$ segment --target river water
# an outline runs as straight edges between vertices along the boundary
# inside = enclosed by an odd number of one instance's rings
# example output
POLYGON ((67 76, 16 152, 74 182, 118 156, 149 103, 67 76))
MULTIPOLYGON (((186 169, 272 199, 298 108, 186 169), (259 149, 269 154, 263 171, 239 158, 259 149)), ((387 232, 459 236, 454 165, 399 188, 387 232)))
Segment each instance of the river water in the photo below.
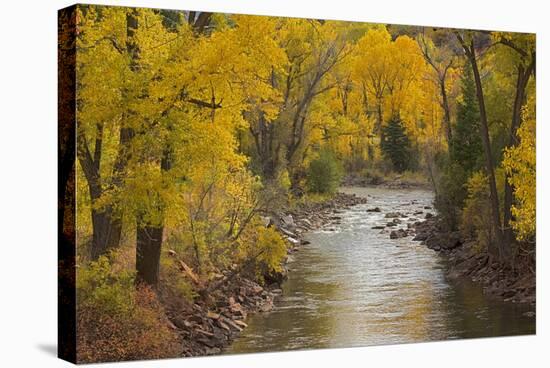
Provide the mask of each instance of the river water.
MULTIPOLYGON (((445 260, 440 255, 408 237, 390 241, 388 230, 374 230, 372 226, 385 225, 389 220, 384 217, 384 213, 398 211, 412 216, 415 211, 427 211, 424 206, 432 206, 433 193, 423 190, 399 190, 375 188, 345 188, 341 191, 368 197, 368 203, 341 212, 341 222, 307 234, 305 238, 311 242, 294 253, 288 267, 290 271, 288 280, 283 284, 283 294, 277 299, 275 308, 271 312, 256 314, 246 321, 250 324, 226 352, 231 353, 259 352, 317 348, 331 348, 419 342, 450 339, 531 334, 535 333, 535 318, 524 316, 526 312, 534 310, 532 306, 509 303, 484 296, 480 286, 464 280, 448 280, 445 275, 445 260), (376 206, 382 208, 380 213, 365 211, 376 206)), ((409 219, 405 218, 399 227, 405 227, 409 219)))

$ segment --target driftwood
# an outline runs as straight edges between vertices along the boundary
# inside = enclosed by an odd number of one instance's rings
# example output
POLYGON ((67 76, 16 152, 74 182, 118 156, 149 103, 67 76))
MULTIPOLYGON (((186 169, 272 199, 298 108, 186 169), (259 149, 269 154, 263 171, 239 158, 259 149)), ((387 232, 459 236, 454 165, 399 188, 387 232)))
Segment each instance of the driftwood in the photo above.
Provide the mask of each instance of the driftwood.
POLYGON ((182 271, 184 271, 186 274, 196 285, 201 286, 202 286, 202 284, 199 278, 193 271, 191 267, 190 267, 184 262, 180 260, 179 263, 181 267, 182 271))

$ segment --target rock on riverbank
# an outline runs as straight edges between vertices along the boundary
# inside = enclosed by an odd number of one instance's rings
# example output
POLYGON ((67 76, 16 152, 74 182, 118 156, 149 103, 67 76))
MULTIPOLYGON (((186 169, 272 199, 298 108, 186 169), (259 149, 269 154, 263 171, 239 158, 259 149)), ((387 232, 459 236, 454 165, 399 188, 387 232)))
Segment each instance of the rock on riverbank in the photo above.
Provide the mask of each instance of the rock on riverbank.
POLYGON ((412 226, 416 234, 413 240, 420 241, 429 248, 445 255, 449 261, 448 275, 454 278, 467 277, 482 285, 486 294, 499 297, 507 301, 535 304, 536 299, 535 274, 528 266, 514 269, 496 262, 490 264, 486 255, 475 251, 476 242, 462 237, 460 231, 448 232, 443 230, 439 223, 438 218, 435 216, 422 221, 417 222, 412 226))
POLYGON ((344 178, 344 186, 357 187, 378 187, 390 189, 408 189, 412 188, 431 189, 431 185, 427 181, 421 180, 415 180, 399 175, 395 175, 392 177, 384 177, 380 176, 364 177, 355 175, 351 175, 344 178))
MULTIPOLYGON (((233 276, 231 280, 207 295, 200 296, 192 305, 182 303, 167 302, 167 314, 170 326, 179 333, 183 341, 182 356, 201 356, 218 354, 232 342, 247 325, 245 321, 250 314, 261 312, 267 312, 272 309, 277 296, 281 294, 281 284, 288 274, 284 264, 281 273, 265 275, 267 285, 263 286, 249 279, 238 274, 233 276)), ((366 203, 366 198, 348 194, 338 193, 332 199, 322 202, 304 204, 295 209, 270 215, 264 218, 266 226, 275 226, 288 242, 288 254, 298 251, 298 247, 308 243, 302 237, 305 232, 317 229, 331 223, 337 223, 342 219, 338 214, 342 210, 361 203, 366 203)), ((231 277, 232 270, 228 270, 218 277, 231 277)))
POLYGON ((219 354, 225 346, 229 345, 234 338, 247 326, 245 320, 249 314, 261 311, 267 311, 272 308, 274 299, 278 291, 274 288, 264 288, 255 282, 237 275, 233 281, 204 298, 199 298, 194 304, 166 311, 172 326, 181 335, 183 343, 182 356, 198 356, 219 354))

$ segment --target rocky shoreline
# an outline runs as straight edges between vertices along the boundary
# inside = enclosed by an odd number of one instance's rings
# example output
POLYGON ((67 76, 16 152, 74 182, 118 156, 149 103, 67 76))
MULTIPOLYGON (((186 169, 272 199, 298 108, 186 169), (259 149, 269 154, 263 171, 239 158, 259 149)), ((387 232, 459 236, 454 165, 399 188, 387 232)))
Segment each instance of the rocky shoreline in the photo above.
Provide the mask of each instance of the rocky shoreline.
MULTIPOLYGON (((232 342, 247 325, 245 321, 249 315, 260 312, 267 312, 271 310, 277 297, 282 292, 281 285, 287 275, 286 263, 288 256, 283 265, 283 272, 264 276, 268 285, 264 286, 238 274, 232 276, 233 270, 224 271, 220 278, 231 277, 231 282, 227 282, 212 292, 200 297, 191 305, 183 303, 175 304, 169 303, 166 311, 169 325, 180 335, 182 342, 182 355, 187 357, 219 354, 232 343, 232 342)), ((317 203, 309 203, 303 204, 294 209, 264 217, 267 226, 275 226, 288 242, 288 255, 297 251, 301 245, 308 244, 302 237, 305 232, 314 230, 332 223, 338 223, 340 219, 338 215, 342 210, 358 204, 366 203, 367 199, 350 194, 338 193, 332 199, 317 203)), ((186 271, 184 266, 181 271, 186 271)))
MULTIPOLYGON (((429 211, 431 207, 426 205, 422 210, 418 210, 411 214, 407 214, 399 212, 389 212, 385 214, 386 224, 375 226, 371 228, 389 234, 390 240, 413 236, 412 241, 418 241, 429 248, 439 253, 448 260, 447 277, 454 279, 467 278, 482 285, 485 294, 494 297, 507 301, 534 305, 536 301, 536 286, 535 273, 526 262, 522 262, 514 269, 496 262, 489 264, 487 256, 475 251, 476 241, 472 239, 464 239, 459 231, 445 231, 440 225, 439 218, 429 211)), ((367 212, 382 212, 379 207, 367 209, 367 212)))
POLYGON ((413 240, 420 241, 429 248, 444 255, 448 261, 447 275, 452 279, 467 278, 482 285, 485 294, 508 301, 520 303, 528 303, 532 305, 536 304, 536 283, 534 271, 524 267, 521 269, 517 268, 514 270, 504 265, 494 262, 490 264, 487 256, 475 251, 476 241, 469 239, 464 239, 459 231, 452 232, 444 231, 439 224, 438 218, 434 216, 423 221, 416 222, 413 226, 415 236, 413 240))
MULTIPOLYGON (((485 294, 494 297, 507 301, 534 305, 536 301, 535 272, 523 263, 516 270, 496 262, 489 264, 487 256, 475 251, 476 241, 472 239, 465 239, 459 231, 445 231, 440 225, 439 217, 428 211, 419 210, 411 214, 406 214, 398 212, 385 213, 385 218, 389 221, 383 226, 376 226, 372 228, 389 234, 390 239, 397 239, 412 236, 412 241, 418 241, 429 248, 439 253, 448 260, 447 277, 454 279, 467 278, 482 285, 485 294), (406 228, 401 227, 406 220, 406 228)), ((379 208, 373 208, 366 211, 373 212, 381 212, 379 208)), ((423 210, 431 210, 431 206, 425 206, 423 210)))
POLYGON ((406 179, 399 175, 392 178, 382 177, 364 177, 352 175, 344 178, 343 186, 356 187, 374 187, 390 189, 426 189, 428 190, 433 188, 429 182, 422 182, 406 179))
MULTIPOLYGON (((167 311, 169 323, 181 336, 183 343, 182 356, 198 356, 219 354, 224 351, 247 325, 246 320, 248 316, 255 313, 267 312, 272 309, 277 298, 282 293, 281 285, 287 276, 286 262, 292 253, 299 251, 299 247, 309 243, 302 237, 306 232, 339 223, 341 211, 355 205, 367 203, 367 199, 350 194, 339 193, 333 198, 323 202, 301 204, 297 208, 264 216, 265 226, 275 226, 288 243, 288 255, 284 262, 282 271, 276 274, 265 275, 266 285, 262 286, 256 282, 238 274, 223 286, 200 298, 191 306, 178 306, 167 311)), ((429 248, 439 253, 448 260, 447 276, 454 279, 467 278, 481 284, 486 294, 506 301, 535 304, 536 300, 535 277, 534 272, 513 272, 495 263, 491 265, 487 262, 487 257, 474 252, 475 242, 463 239, 460 232, 447 232, 442 229, 436 216, 430 212, 430 205, 411 213, 389 212, 383 216, 388 221, 385 225, 372 227, 388 234, 391 240, 411 236, 413 241, 418 241, 429 248)), ((366 212, 382 212, 379 207, 368 208, 366 212)), ((234 270, 226 270, 220 278, 229 277, 234 270)))

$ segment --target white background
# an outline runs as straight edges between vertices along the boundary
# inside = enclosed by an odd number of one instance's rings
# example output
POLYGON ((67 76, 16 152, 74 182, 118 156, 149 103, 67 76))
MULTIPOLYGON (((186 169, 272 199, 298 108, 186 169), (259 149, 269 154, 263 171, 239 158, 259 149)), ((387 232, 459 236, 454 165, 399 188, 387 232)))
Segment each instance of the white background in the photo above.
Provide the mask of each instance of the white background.
MULTIPOLYGON (((56 340, 56 157, 57 153, 56 130, 56 84, 57 10, 73 3, 60 0, 8 0, 2 2, 0 13, 0 216, 0 367, 60 367, 70 365, 55 358, 56 340)), ((548 95, 550 17, 544 7, 545 1, 420 0, 352 1, 263 0, 189 1, 167 0, 117 1, 112 0, 99 3, 181 9, 203 10, 408 24, 537 32, 538 143, 538 258, 537 337, 498 338, 376 347, 300 352, 278 353, 126 363, 127 367, 301 367, 367 366, 472 367, 533 367, 542 366, 548 358, 549 341, 548 292, 548 226, 549 192, 547 192, 549 158, 548 95)))

